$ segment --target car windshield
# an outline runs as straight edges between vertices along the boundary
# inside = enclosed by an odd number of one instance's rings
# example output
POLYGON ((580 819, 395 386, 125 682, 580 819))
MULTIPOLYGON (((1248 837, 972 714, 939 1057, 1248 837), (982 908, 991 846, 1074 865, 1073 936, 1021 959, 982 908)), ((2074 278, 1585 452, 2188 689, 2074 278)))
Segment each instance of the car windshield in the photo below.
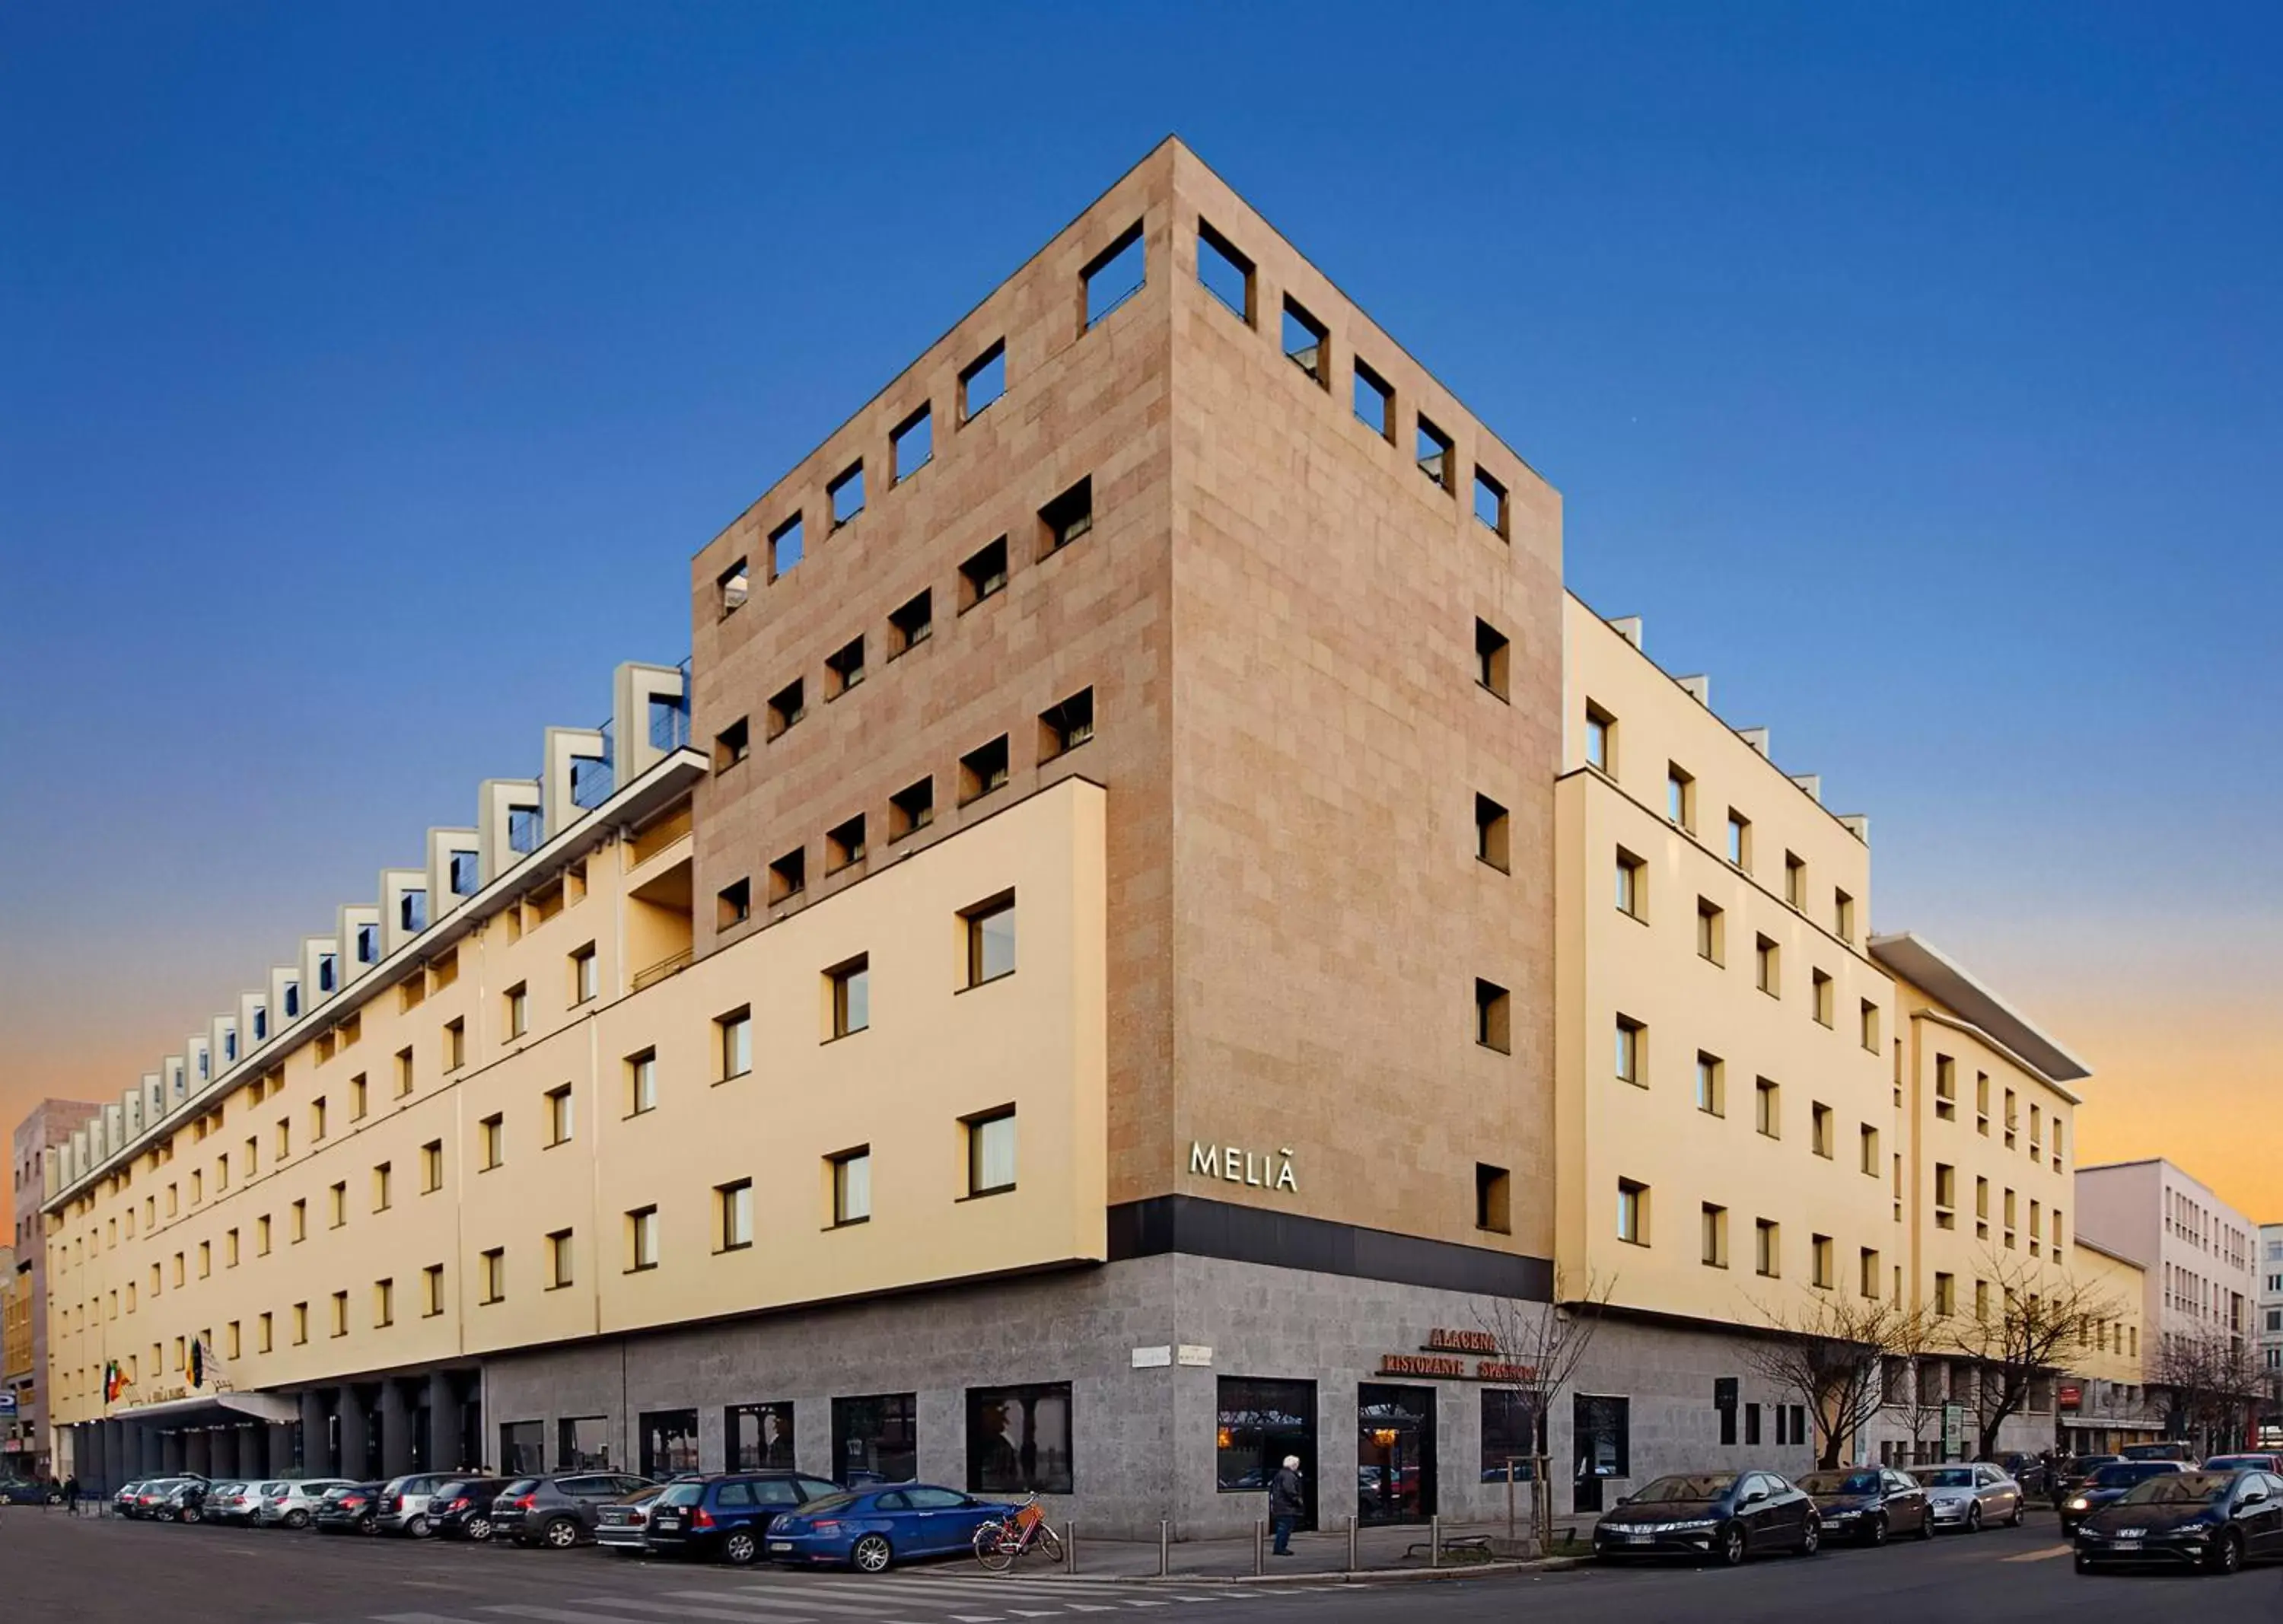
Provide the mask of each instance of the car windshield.
POLYGON ((799 1508, 802 1515, 823 1514, 839 1511, 853 1503, 859 1496, 852 1494, 843 1493, 823 1496, 807 1503, 799 1508))
POLYGON ((658 1495, 658 1504, 685 1506, 697 1504, 703 1499, 705 1486, 700 1482, 679 1482, 666 1486, 658 1495))
POLYGON ((1667 1476, 1654 1480, 1629 1498, 1634 1503, 1694 1503, 1717 1500, 1726 1495, 1737 1481, 1737 1474, 1696 1474, 1667 1476))
POLYGON ((2175 1466, 2167 1463, 2139 1462, 2121 1462, 2100 1468, 2092 1480, 2092 1486, 2100 1487, 2127 1487, 2159 1477, 2180 1475, 2175 1466))
MULTIPOLYGON (((633 1491, 620 1497, 617 1503, 623 1505, 642 1505, 661 1497, 666 1492, 666 1487, 652 1484, 633 1491)), ((675 1504, 683 1502, 671 1502, 675 1504)))
POLYGON ((1940 1468, 1936 1469, 1921 1469, 1914 1474, 1922 1485, 1928 1487, 1973 1487, 1975 1483, 1975 1472, 1970 1468, 1940 1468))
POLYGON ((2225 1498, 2235 1480, 2232 1472, 2172 1472, 2147 1479, 2122 1497, 2119 1504, 2206 1504, 2225 1498))
POLYGON ((2204 1470, 2210 1472, 2222 1472, 2247 1469, 2270 1470, 2272 1456, 2252 1455, 2215 1456, 2204 1463, 2204 1470))
POLYGON ((520 1478, 510 1481, 502 1492, 505 1495, 521 1495, 530 1493, 536 1489, 539 1480, 534 1478, 520 1478))
POLYGON ((1882 1492, 1882 1480, 1879 1473, 1872 1471, 1818 1471, 1794 1479, 1795 1486, 1812 1495, 1869 1495, 1882 1492))

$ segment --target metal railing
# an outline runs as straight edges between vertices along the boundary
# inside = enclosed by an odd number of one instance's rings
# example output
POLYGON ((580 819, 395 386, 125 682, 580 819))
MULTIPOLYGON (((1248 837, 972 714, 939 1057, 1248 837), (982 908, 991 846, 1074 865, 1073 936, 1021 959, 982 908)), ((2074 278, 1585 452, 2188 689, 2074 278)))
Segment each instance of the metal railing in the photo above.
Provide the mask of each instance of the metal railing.
POLYGON ((694 948, 686 948, 637 972, 632 979, 632 990, 639 991, 687 967, 693 962, 694 948))

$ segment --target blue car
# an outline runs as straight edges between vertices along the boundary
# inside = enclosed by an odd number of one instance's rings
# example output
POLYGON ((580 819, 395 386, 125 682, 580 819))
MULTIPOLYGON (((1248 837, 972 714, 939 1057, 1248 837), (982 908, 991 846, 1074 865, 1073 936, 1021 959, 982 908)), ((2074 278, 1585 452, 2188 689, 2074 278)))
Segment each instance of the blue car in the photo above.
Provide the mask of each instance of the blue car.
POLYGON ((941 1487, 913 1483, 882 1487, 828 1496, 779 1516, 767 1529, 767 1556, 780 1563, 849 1566, 867 1573, 881 1573, 900 1559, 970 1551, 977 1529, 1005 1514, 1009 1508, 941 1487))

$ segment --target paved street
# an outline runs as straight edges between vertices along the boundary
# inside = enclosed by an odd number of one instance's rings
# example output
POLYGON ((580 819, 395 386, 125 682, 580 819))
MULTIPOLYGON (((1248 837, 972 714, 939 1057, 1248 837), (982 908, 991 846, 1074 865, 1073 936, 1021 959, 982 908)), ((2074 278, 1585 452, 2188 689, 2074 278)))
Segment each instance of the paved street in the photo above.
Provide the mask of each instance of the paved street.
POLYGON ((2200 1624, 2283 1617, 2283 1568, 2257 1569, 2227 1581, 2178 1576, 2083 1578, 2074 1573, 2046 1517, 2022 1530, 1756 1563, 1737 1573, 1588 1566, 1572 1572, 1440 1581, 1317 1581, 1266 1586, 1106 1581, 1038 1573, 1017 1581, 983 1579, 966 1563, 931 1565, 879 1577, 729 1570, 618 1558, 588 1550, 571 1554, 66 1519, 11 1508, 0 1522, 0 1568, 17 1588, 9 1614, 45 1624, 124 1624, 129 1620, 225 1620, 243 1624, 663 1624, 676 1620, 729 1620, 736 1624, 1083 1624, 1134 1612, 1228 1621, 1417 1619, 1427 1624, 1486 1624, 1525 1615, 1640 1624, 1687 1618, 1692 1624, 1861 1618, 2017 1624, 2038 1620, 2158 1620, 2193 1612, 2200 1624))

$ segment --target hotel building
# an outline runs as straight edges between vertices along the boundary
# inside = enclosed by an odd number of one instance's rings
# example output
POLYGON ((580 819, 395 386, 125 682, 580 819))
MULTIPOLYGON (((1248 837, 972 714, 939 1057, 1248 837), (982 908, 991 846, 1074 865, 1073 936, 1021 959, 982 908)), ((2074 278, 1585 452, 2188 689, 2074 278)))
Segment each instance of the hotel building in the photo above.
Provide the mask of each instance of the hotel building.
MULTIPOLYGON (((986 1492, 1035 1488, 1104 1534, 1247 1527, 1276 1460, 1302 1456, 1319 1523, 1488 1514, 1505 1502, 1484 1472, 1530 1448, 1486 1329, 1606 1284, 1613 1311, 1550 1440, 1580 1505, 1684 1464, 1807 1464, 1799 1407, 1755 1390, 1718 1417, 1713 1394, 1773 1315, 1830 1292, 1921 1292, 1904 995, 1872 939, 1866 833, 1644 656, 1638 625, 1605 622, 1563 591, 1558 495, 1180 144, 1163 144, 696 555, 690 666, 621 668, 610 728, 549 730, 538 777, 487 782, 472 829, 443 830, 49 1160, 45 1196, 58 1416, 86 1477, 189 1464, 371 1472, 480 1462, 506 1471, 792 1464, 844 1480, 915 1476, 986 1492)), ((1970 1029, 1988 1009, 1944 982, 1923 997, 1970 1029)))

